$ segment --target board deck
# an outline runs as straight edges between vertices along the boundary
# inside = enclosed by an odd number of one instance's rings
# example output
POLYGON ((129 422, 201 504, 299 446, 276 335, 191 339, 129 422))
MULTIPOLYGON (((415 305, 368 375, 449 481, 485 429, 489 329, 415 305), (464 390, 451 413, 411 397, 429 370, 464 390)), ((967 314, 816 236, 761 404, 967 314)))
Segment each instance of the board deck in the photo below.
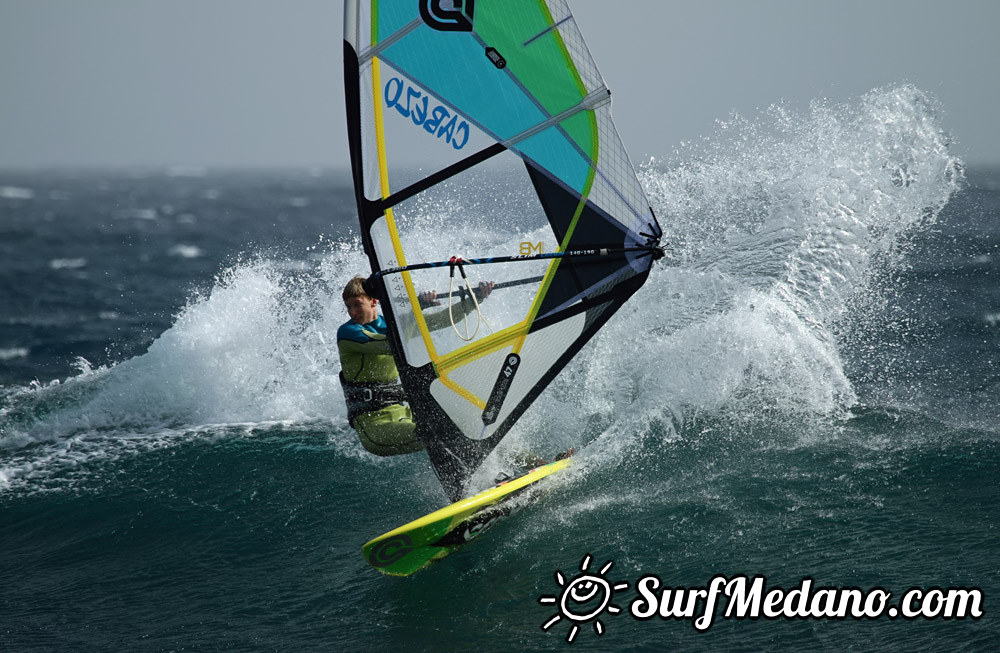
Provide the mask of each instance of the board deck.
POLYGON ((477 536, 501 517, 505 516, 522 504, 509 500, 530 490, 536 482, 570 465, 571 459, 567 458, 549 463, 422 517, 373 539, 363 546, 363 553, 369 564, 382 573, 399 576, 409 575, 448 555, 477 536))

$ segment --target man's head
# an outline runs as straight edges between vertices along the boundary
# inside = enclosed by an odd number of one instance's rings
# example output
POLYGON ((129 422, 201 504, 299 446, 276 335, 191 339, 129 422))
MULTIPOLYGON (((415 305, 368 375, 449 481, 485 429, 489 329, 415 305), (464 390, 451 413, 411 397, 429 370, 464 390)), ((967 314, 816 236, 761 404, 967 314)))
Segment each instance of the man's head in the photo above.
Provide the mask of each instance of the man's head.
POLYGON ((342 296, 349 315, 352 321, 358 324, 366 324, 373 321, 378 317, 377 300, 367 295, 363 287, 364 277, 355 275, 345 286, 342 296))

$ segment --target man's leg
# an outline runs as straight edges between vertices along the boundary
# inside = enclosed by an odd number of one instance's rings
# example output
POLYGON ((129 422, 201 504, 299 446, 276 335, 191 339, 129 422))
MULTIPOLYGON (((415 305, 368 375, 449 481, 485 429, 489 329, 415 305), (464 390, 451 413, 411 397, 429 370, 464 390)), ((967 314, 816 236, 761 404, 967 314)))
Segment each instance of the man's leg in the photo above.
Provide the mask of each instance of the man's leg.
POLYGON ((408 407, 397 404, 375 412, 360 415, 354 419, 354 427, 358 433, 362 444, 369 452, 381 456, 390 456, 411 453, 423 450, 425 445, 415 436, 416 426, 412 419, 412 415, 408 407))

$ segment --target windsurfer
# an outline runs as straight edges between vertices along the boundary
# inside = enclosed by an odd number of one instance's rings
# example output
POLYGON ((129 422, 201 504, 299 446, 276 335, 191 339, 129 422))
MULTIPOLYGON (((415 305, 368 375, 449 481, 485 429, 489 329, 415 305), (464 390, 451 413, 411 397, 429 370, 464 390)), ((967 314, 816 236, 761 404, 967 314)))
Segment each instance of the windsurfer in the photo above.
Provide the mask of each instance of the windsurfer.
MULTIPOLYGON (((382 457, 415 452, 424 449, 424 444, 415 435, 416 426, 402 386, 387 334, 385 318, 379 314, 378 300, 368 295, 363 287, 364 277, 356 276, 347 283, 342 295, 350 319, 337 330, 337 342, 341 366, 340 379, 344 389, 350 425, 358 432, 362 445, 370 452, 382 457)), ((424 314, 425 323, 430 331, 441 329, 453 323, 448 310, 424 314)), ((476 309, 476 303, 468 298, 451 306, 452 317, 464 316, 476 309)), ((419 293, 421 309, 441 305, 434 290, 419 293)), ((492 281, 480 283, 474 290, 477 301, 484 301, 496 285, 492 281)))

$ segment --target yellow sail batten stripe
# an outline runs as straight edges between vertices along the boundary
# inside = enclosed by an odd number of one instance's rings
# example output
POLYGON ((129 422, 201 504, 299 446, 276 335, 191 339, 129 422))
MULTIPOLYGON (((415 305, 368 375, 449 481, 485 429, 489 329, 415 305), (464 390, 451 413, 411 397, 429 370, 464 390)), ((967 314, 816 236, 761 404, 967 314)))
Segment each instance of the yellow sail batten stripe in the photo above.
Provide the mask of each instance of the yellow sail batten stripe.
POLYGON ((486 402, 463 387, 451 379, 445 374, 441 373, 438 378, 443 384, 451 390, 477 407, 481 410, 485 410, 486 406, 486 402))
POLYGON ((514 341, 522 341, 528 324, 527 319, 486 337, 449 355, 442 356, 436 364, 437 376, 445 386, 474 405, 481 410, 486 410, 486 401, 482 399, 456 382, 448 376, 449 372, 494 353, 508 346, 514 341))
POLYGON ((441 358, 438 364, 438 369, 445 373, 491 354, 509 345, 513 342, 522 337, 529 323, 525 320, 481 339, 474 343, 441 358))
MULTIPOLYGON (((376 139, 376 145, 379 167, 380 189, 383 199, 389 198, 390 194, 381 101, 379 91, 381 87, 380 76, 380 61, 377 57, 372 59, 373 91, 373 99, 376 139)), ((403 272, 401 274, 420 334, 432 362, 437 363, 439 358, 422 313, 419 307, 419 300, 409 272, 403 272)), ((385 215, 389 233, 397 263, 401 267, 407 265, 405 254, 399 236, 392 208, 386 208, 385 215)))
POLYGON ((438 378, 451 390, 482 410, 486 409, 486 401, 482 399, 456 382, 448 376, 449 372, 496 352, 510 345, 510 343, 523 337, 528 322, 524 321, 486 337, 449 355, 443 356, 437 364, 438 378))

